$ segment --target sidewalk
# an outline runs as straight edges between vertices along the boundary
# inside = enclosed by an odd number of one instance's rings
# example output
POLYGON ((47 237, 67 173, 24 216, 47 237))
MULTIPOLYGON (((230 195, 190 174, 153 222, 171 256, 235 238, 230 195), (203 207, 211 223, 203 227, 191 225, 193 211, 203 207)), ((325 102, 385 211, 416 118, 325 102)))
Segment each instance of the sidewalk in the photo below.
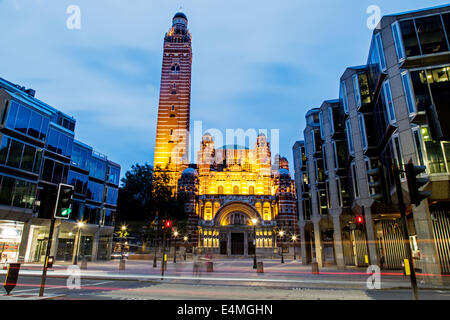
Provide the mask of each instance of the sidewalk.
MULTIPOLYGON (((297 261, 287 261, 282 265, 279 260, 258 260, 264 262, 264 274, 259 274, 252 268, 253 260, 240 260, 222 259, 214 261, 214 272, 207 273, 205 267, 199 278, 193 275, 193 262, 181 260, 176 263, 172 261, 167 261, 167 269, 164 273, 164 279, 179 282, 201 280, 211 284, 215 283, 230 282, 237 284, 270 285, 301 287, 307 286, 326 287, 335 286, 341 288, 357 289, 366 288, 367 280, 369 276, 364 268, 351 268, 344 270, 339 270, 334 267, 322 267, 319 274, 312 274, 311 266, 305 266, 297 261)), ((119 260, 88 262, 86 270, 80 270, 81 278, 101 280, 105 279, 112 280, 120 280, 161 282, 161 261, 157 262, 157 267, 153 269, 153 261, 127 260, 125 270, 119 270, 119 260)), ((411 288, 409 277, 404 276, 401 271, 383 271, 381 275, 381 289, 411 288)), ((68 267, 73 265, 69 263, 57 263, 53 268, 48 270, 48 277, 69 277, 68 267)), ((40 276, 42 272, 42 264, 22 264, 19 276, 40 276)), ((450 290, 450 277, 442 277, 445 282, 443 286, 435 286, 428 283, 422 283, 424 276, 418 276, 418 285, 420 289, 429 289, 450 290)), ((0 274, 6 274, 6 271, 0 270, 0 274)))

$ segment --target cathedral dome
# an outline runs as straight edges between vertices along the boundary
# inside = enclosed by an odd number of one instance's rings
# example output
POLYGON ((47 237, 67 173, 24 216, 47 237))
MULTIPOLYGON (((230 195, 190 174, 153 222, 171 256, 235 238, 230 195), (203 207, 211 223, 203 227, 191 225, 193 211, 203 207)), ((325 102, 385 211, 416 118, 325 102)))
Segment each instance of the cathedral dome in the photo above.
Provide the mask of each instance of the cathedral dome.
POLYGON ((278 176, 283 177, 289 177, 290 179, 290 172, 286 169, 282 169, 284 168, 276 170, 274 175, 278 177, 278 176))
POLYGON ((173 19, 178 18, 182 18, 186 20, 188 20, 186 15, 185 14, 181 12, 177 12, 174 16, 173 19))
POLYGON ((182 173, 182 178, 193 177, 198 177, 198 173, 195 169, 191 168, 189 168, 185 169, 182 173))

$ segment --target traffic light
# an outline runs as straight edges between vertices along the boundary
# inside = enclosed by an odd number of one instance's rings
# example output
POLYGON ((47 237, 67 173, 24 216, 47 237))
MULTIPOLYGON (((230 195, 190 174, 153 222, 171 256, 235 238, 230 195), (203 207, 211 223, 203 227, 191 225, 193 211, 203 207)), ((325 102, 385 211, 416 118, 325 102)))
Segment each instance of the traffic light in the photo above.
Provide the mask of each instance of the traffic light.
POLYGON ((423 186, 429 182, 429 177, 416 177, 426 171, 426 166, 414 166, 410 159, 408 164, 405 165, 405 168, 410 196, 411 203, 416 205, 416 206, 420 205, 421 201, 431 196, 431 191, 422 191, 418 190, 423 186))
POLYGON ((168 219, 165 223, 165 227, 168 229, 170 229, 172 225, 172 222, 169 220, 168 219))
POLYGON ((74 187, 70 185, 63 184, 59 184, 58 188, 58 192, 57 201, 54 217, 58 219, 69 219, 72 211, 72 200, 74 192, 74 187))
POLYGON ((384 178, 384 173, 383 166, 380 164, 377 168, 370 170, 368 170, 369 179, 370 197, 375 201, 387 203, 387 195, 385 187, 386 186, 384 178))
POLYGON ((361 225, 364 221, 363 217, 361 216, 357 216, 356 221, 358 225, 361 225))

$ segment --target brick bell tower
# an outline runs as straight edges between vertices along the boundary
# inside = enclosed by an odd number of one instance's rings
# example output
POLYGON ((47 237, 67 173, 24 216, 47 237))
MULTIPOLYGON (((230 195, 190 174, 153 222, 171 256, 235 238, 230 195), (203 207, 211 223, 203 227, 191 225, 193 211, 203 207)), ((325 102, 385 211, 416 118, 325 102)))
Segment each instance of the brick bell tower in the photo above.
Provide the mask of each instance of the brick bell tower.
POLYGON ((173 174, 172 179, 173 187, 176 187, 177 181, 181 176, 181 172, 188 167, 190 116, 191 78, 192 53, 191 44, 191 36, 187 28, 188 22, 186 15, 178 11, 173 18, 173 23, 171 28, 166 34, 164 40, 164 46, 160 92, 156 138, 154 160, 154 167, 156 172, 159 168, 163 170, 167 170, 173 174))

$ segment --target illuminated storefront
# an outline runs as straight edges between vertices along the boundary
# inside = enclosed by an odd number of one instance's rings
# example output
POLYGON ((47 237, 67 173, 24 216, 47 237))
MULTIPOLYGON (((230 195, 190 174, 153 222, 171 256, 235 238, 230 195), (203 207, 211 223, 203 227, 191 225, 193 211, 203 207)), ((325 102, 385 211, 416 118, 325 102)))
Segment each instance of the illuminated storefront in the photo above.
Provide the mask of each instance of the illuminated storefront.
POLYGON ((19 222, 5 221, 0 221, 0 251, 1 263, 6 263, 17 262, 19 253, 19 247, 21 240, 23 229, 23 223, 19 222))

